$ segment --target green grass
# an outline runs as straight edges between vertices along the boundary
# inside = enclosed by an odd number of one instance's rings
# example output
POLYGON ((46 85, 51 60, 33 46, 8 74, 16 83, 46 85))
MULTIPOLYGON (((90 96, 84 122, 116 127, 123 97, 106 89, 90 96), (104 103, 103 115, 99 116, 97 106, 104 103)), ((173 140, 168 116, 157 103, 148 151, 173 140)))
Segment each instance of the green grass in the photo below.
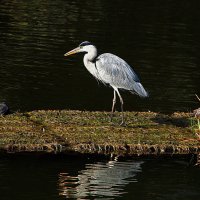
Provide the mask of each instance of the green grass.
POLYGON ((199 140, 200 142, 200 120, 199 119, 194 117, 195 118, 192 118, 190 119, 191 129, 194 135, 196 136, 197 140, 199 140))

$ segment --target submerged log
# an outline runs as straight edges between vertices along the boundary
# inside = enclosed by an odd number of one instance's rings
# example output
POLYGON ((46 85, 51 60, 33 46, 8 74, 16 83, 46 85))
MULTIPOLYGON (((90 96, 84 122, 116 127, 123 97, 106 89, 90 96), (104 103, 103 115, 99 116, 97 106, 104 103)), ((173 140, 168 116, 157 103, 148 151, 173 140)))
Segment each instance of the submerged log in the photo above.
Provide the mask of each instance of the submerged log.
POLYGON ((4 116, 0 116, 0 152, 42 152, 46 153, 87 154, 119 155, 126 156, 142 155, 181 154, 198 154, 200 150, 199 140, 196 136, 190 124, 191 117, 191 113, 174 113, 171 115, 167 115, 151 112, 125 112, 127 125, 125 127, 119 126, 120 117, 120 113, 116 112, 114 122, 109 122, 109 117, 110 113, 106 112, 72 111, 74 110, 42 110, 23 113, 17 113, 4 116))

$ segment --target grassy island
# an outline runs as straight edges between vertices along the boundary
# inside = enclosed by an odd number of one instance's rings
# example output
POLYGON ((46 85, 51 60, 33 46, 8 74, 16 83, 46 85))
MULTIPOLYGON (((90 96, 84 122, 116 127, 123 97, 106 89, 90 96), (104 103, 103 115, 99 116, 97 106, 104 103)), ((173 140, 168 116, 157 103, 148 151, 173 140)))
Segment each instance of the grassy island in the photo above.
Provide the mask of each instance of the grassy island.
POLYGON ((90 154, 117 155, 127 156, 140 155, 147 155, 152 154, 156 155, 165 154, 198 154, 200 149, 200 141, 196 133, 197 129, 192 125, 194 120, 189 113, 175 113, 168 115, 151 112, 125 112, 126 120, 126 127, 119 126, 120 116, 119 112, 115 112, 115 121, 111 122, 109 120, 110 113, 106 112, 96 112, 67 110, 41 110, 23 113, 16 113, 0 117, 0 148, 1 152, 35 152, 54 153, 79 154, 86 153, 90 154))

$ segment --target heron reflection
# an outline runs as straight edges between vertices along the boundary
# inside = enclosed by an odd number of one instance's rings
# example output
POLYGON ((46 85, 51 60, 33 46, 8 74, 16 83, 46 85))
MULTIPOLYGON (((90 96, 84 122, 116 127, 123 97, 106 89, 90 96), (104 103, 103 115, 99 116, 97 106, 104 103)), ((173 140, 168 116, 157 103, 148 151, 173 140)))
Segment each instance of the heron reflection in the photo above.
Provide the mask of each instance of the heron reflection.
POLYGON ((113 199, 114 197, 118 197, 125 193, 124 187, 131 182, 137 182, 136 176, 141 170, 142 161, 132 161, 122 162, 114 161, 110 161, 106 163, 99 162, 95 164, 87 164, 85 169, 80 171, 77 176, 72 176, 66 172, 67 173, 59 173, 59 194, 63 196, 67 199, 70 198, 83 199, 89 197, 100 197, 106 199, 113 199))

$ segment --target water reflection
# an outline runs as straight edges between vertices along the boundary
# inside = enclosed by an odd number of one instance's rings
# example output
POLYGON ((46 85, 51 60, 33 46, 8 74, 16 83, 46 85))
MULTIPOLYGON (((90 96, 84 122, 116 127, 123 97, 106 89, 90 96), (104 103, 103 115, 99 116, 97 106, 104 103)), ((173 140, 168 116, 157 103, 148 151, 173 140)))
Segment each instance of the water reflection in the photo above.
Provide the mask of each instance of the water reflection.
POLYGON ((182 199, 180 200, 196 199, 200 199, 200 193, 199 189, 200 179, 200 173, 199 168, 192 167, 188 167, 188 160, 173 160, 173 157, 161 159, 154 159, 119 162, 112 161, 108 162, 101 160, 98 162, 93 159, 61 156, 33 156, 29 155, 23 156, 11 155, 6 157, 2 156, 0 160, 0 192, 2 200, 14 200, 35 199, 50 200, 73 199, 137 199, 148 200, 152 199, 173 200, 182 199))
POLYGON ((59 173, 59 194, 63 196, 67 199, 70 198, 83 199, 87 199, 88 197, 108 199, 114 199, 114 197, 119 197, 125 193, 124 189, 126 185, 132 182, 137 182, 136 175, 141 172, 141 166, 143 162, 141 161, 132 161, 122 162, 114 161, 110 161, 106 163, 102 162, 99 162, 95 164, 86 164, 86 168, 80 171, 77 176, 70 175, 66 172, 59 173))

